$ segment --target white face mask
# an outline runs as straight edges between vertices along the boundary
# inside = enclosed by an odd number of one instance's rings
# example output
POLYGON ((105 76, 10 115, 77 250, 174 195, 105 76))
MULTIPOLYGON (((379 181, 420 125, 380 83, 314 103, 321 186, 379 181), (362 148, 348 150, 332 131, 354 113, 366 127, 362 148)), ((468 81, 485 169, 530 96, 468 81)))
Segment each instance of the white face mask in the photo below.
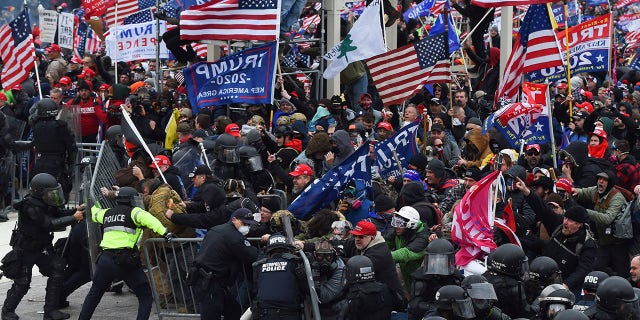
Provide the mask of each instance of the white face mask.
POLYGON ((249 226, 242 226, 238 228, 238 230, 242 235, 246 235, 248 234, 250 230, 249 226))
POLYGON ((462 122, 457 118, 453 118, 452 121, 454 126, 458 126, 462 125, 462 122))

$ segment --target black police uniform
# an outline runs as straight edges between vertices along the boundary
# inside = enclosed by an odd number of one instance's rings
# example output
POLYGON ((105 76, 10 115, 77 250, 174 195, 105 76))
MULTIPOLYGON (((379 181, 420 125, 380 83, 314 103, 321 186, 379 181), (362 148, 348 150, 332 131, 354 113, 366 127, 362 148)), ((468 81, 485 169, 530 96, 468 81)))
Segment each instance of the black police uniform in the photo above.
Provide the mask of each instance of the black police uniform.
POLYGON ((251 310, 258 315, 261 320, 272 319, 284 319, 299 320, 302 313, 301 304, 304 300, 305 284, 305 277, 301 258, 291 253, 286 252, 276 254, 271 257, 259 260, 253 264, 254 270, 254 279, 257 292, 256 291, 257 310, 251 310))
POLYGON ((424 266, 411 273, 412 278, 411 289, 408 310, 409 319, 421 319, 430 310, 434 308, 435 297, 436 293, 442 286, 449 285, 460 285, 462 277, 458 272, 448 276, 440 275, 425 274, 424 266))
POLYGON ((75 162, 77 150, 74 134, 65 121, 52 118, 38 120, 33 126, 33 139, 36 155, 35 161, 30 178, 39 173, 49 173, 60 182, 67 200, 72 187, 72 180, 71 171, 75 162))
POLYGON ((43 200, 27 195, 24 199, 14 206, 18 211, 18 223, 17 228, 11 238, 10 245, 18 252, 22 265, 19 275, 14 278, 14 283, 8 291, 2 310, 3 316, 8 312, 13 313, 23 297, 30 288, 33 266, 37 265, 41 274, 48 277, 45 299, 45 319, 65 319, 61 312, 56 310, 59 304, 58 298, 63 294, 64 271, 66 263, 64 259, 54 254, 52 242, 54 230, 70 225, 75 221, 72 215, 75 210, 65 210, 46 204, 43 200))
POLYGON ((526 298, 523 286, 521 282, 510 277, 491 271, 487 271, 483 275, 488 281, 488 282, 493 284, 498 300, 495 305, 504 312, 513 318, 522 317, 527 317, 531 314, 530 307, 526 302, 526 298))
POLYGON ((384 320, 391 319, 392 312, 395 299, 394 294, 388 286, 380 282, 373 281, 369 282, 348 284, 346 289, 347 291, 346 296, 347 306, 344 310, 345 317, 340 319, 359 320, 384 320))
POLYGON ((234 296, 229 291, 227 287, 233 284, 239 277, 242 268, 249 266, 257 259, 258 249, 251 246, 244 236, 240 233, 232 223, 228 222, 214 227, 209 230, 204 238, 199 252, 194 261, 194 269, 189 273, 201 275, 196 279, 190 277, 189 282, 196 285, 195 290, 200 308, 201 319, 220 319, 222 314, 227 319, 238 319, 240 315, 240 308, 234 296))

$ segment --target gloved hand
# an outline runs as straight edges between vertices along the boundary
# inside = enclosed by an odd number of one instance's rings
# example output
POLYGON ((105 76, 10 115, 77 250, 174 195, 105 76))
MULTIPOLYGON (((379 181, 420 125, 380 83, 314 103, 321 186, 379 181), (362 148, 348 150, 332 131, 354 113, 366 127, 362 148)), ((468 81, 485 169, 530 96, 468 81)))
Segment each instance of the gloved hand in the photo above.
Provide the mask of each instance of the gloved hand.
POLYGON ((163 236, 164 238, 167 242, 171 242, 172 240, 176 238, 176 235, 173 233, 167 231, 163 236))

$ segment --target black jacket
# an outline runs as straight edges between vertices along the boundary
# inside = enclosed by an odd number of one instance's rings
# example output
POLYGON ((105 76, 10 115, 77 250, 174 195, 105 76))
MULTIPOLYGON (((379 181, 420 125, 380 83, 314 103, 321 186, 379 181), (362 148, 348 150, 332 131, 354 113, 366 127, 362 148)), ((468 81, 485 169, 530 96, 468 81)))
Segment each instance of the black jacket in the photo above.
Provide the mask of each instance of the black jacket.
POLYGON ((39 251, 52 246, 53 233, 56 229, 70 225, 75 221, 73 217, 74 210, 64 210, 57 207, 49 206, 41 200, 28 195, 21 201, 14 206, 18 213, 18 225, 17 223, 18 236, 17 243, 13 246, 24 250, 39 251))

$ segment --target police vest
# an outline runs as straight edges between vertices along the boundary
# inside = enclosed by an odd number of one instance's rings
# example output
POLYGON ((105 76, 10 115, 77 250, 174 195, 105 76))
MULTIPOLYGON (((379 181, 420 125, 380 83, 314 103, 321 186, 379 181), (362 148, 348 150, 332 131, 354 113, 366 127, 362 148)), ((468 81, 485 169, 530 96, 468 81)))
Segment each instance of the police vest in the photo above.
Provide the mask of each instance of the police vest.
POLYGON ((104 229, 103 229, 105 233, 112 231, 119 231, 128 233, 135 234, 137 230, 137 227, 134 222, 131 216, 131 212, 135 208, 123 205, 119 205, 114 208, 107 210, 104 215, 103 222, 104 229))
POLYGON ((71 134, 66 123, 61 120, 40 120, 33 125, 33 139, 36 152, 46 154, 60 154, 60 156, 65 156, 66 149, 65 136, 69 136, 71 134))
POLYGON ((292 254, 284 254, 283 256, 265 259, 263 263, 256 266, 258 275, 258 279, 257 284, 258 288, 257 299, 260 308, 266 309, 270 308, 295 310, 299 309, 301 298, 301 292, 295 272, 298 264, 295 258, 292 254))

